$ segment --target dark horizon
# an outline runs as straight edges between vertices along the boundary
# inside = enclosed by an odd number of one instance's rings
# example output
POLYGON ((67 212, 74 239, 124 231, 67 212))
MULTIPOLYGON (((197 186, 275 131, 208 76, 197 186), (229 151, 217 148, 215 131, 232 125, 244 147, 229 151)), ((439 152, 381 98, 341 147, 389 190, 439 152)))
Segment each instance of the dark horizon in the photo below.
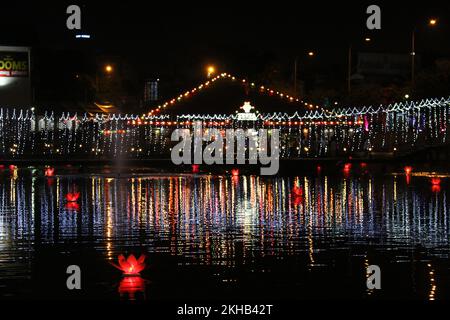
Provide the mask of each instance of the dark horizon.
POLYGON ((89 40, 74 40, 75 32, 67 30, 65 26, 67 2, 48 5, 5 4, 4 12, 14 13, 1 18, 0 41, 4 44, 29 45, 39 50, 57 50, 78 49, 83 41, 88 42, 97 54, 124 57, 135 62, 133 67, 148 76, 164 73, 194 79, 203 75, 203 67, 210 63, 217 65, 224 72, 237 73, 241 76, 253 77, 262 71, 265 65, 274 61, 291 61, 309 51, 317 52, 316 61, 324 69, 345 67, 349 44, 359 51, 395 53, 408 54, 410 50, 411 30, 417 26, 417 53, 438 56, 448 56, 450 52, 450 42, 446 41, 450 24, 449 20, 450 6, 447 2, 419 4, 409 7, 400 2, 392 3, 379 3, 382 10, 382 30, 368 31, 365 25, 367 15, 365 11, 369 3, 310 3, 297 8, 287 2, 275 5, 235 4, 224 6, 215 6, 200 4, 189 6, 176 4, 166 5, 137 2, 130 4, 92 3, 82 6, 82 30, 93 37, 89 40), (428 30, 425 25, 429 17, 439 17, 438 30, 428 30), (364 37, 372 37, 372 42, 368 45, 364 43, 364 37))

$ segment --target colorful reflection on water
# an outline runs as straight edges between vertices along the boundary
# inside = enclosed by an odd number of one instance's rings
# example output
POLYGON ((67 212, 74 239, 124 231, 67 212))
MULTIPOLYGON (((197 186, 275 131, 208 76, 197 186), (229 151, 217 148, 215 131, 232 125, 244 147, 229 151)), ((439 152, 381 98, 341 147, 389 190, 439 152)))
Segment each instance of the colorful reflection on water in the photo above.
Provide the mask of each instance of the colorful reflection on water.
MULTIPOLYGON (((135 293, 144 292, 146 285, 154 289, 150 298, 159 298, 158 290, 165 285, 165 279, 173 286, 184 280, 170 278, 164 271, 166 265, 201 285, 203 280, 210 291, 206 296, 212 298, 216 288, 223 298, 227 295, 224 285, 233 292, 247 285, 246 294, 252 294, 255 284, 267 290, 265 297, 271 297, 270 290, 279 286, 289 298, 306 297, 310 294, 320 296, 327 284, 342 273, 342 279, 336 280, 351 297, 368 297, 374 295, 390 297, 449 298, 449 277, 444 274, 449 269, 448 256, 450 251, 447 191, 444 186, 437 192, 431 188, 427 179, 413 178, 409 184, 401 176, 350 176, 338 177, 320 176, 282 177, 191 175, 63 175, 50 178, 34 177, 22 171, 11 176, 4 174, 0 180, 0 285, 0 296, 36 295, 35 288, 28 283, 41 274, 34 267, 43 249, 55 250, 67 257, 80 248, 93 251, 91 265, 99 268, 98 276, 93 278, 94 292, 114 298, 127 292, 135 299, 135 293), (143 272, 143 278, 151 280, 146 284, 141 278, 124 279, 101 261, 114 262, 120 254, 130 252, 148 254, 149 269, 143 272), (379 264, 384 272, 385 290, 378 293, 365 289, 364 274, 368 264, 379 264), (398 278, 398 272, 407 274, 399 283, 388 284, 398 278), (199 269, 207 276, 195 278, 199 269), (81 193, 77 199, 72 199, 75 192, 81 193), (15 290, 18 282, 22 289, 15 290)), ((326 293, 332 297, 339 294, 336 288, 326 293)))

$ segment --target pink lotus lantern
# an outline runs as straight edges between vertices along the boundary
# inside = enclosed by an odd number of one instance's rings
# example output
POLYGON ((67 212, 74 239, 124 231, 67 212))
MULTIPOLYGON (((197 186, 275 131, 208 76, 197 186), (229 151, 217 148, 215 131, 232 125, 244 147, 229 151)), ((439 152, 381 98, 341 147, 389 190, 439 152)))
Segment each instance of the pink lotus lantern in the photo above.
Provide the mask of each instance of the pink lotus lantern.
POLYGON ((199 173, 199 165, 197 164, 193 164, 192 167, 192 173, 199 173))
POLYGON ((75 202, 79 199, 80 193, 78 192, 74 193, 67 193, 65 196, 66 200, 69 202, 75 202))
POLYGON ((112 263, 113 266, 122 271, 125 276, 135 276, 139 275, 140 272, 145 269, 145 255, 141 255, 137 260, 136 258, 133 254, 129 255, 127 259, 126 260, 123 254, 119 255, 118 260, 119 265, 112 263))
POLYGON ((405 166, 404 169, 406 175, 410 175, 412 173, 413 169, 411 166, 405 166))
POLYGON ((53 177, 54 175, 55 169, 52 167, 47 167, 44 172, 45 176, 48 177, 53 177))
POLYGON ((437 178, 432 178, 431 181, 432 185, 435 186, 440 186, 441 182, 441 179, 436 177, 437 178))
POLYGON ((236 177, 239 176, 239 169, 232 169, 231 172, 232 176, 236 177))

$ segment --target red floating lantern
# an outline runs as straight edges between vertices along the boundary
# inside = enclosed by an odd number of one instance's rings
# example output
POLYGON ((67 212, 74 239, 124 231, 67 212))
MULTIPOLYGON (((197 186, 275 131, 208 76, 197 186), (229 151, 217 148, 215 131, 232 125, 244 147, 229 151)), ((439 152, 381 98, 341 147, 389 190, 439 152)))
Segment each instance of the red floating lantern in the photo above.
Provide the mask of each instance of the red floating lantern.
POLYGON ((239 169, 232 169, 231 172, 232 176, 239 176, 239 169))
POLYGON ((192 172, 195 173, 199 173, 199 166, 198 164, 194 164, 193 166, 192 164, 192 172))
POLYGON ((46 177, 53 177, 54 175, 54 173, 55 169, 51 167, 48 167, 46 168, 44 173, 46 177))
POLYGON ((145 269, 145 255, 141 255, 137 260, 133 254, 129 255, 127 259, 126 260, 123 254, 119 255, 118 260, 119 265, 112 263, 112 265, 123 272, 125 276, 134 276, 139 275, 140 272, 145 269))
POLYGON ((405 166, 404 169, 406 175, 410 175, 412 172, 413 168, 410 166, 405 166))
POLYGON ((65 197, 68 202, 75 202, 79 199, 80 193, 78 192, 76 193, 70 193, 66 194, 66 196, 65 197))
POLYGON ((432 178, 431 181, 432 185, 435 186, 440 186, 441 180, 440 178, 434 177, 436 178, 432 178))
POLYGON ((13 165, 9 165, 9 170, 14 171, 17 169, 17 166, 13 165))

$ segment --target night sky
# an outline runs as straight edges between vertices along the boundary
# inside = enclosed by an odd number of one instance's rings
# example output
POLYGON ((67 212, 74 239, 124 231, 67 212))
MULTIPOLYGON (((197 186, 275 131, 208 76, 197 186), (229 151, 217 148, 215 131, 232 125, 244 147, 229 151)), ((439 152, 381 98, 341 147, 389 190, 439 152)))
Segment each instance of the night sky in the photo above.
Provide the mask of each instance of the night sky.
MULTIPOLYGON (((116 55, 129 59, 143 76, 176 77, 193 81, 204 75, 204 66, 210 63, 216 64, 220 70, 244 76, 254 77, 272 63, 281 61, 286 64, 291 64, 295 56, 300 56, 300 60, 306 58, 306 52, 312 50, 316 52, 315 62, 321 69, 334 70, 345 69, 347 52, 350 42, 357 51, 408 53, 410 49, 410 36, 412 28, 417 27, 417 52, 422 53, 432 52, 437 55, 450 55, 450 5, 448 1, 423 1, 419 3, 410 1, 369 2, 357 1, 313 1, 307 5, 304 1, 243 2, 243 1, 180 3, 175 1, 160 3, 153 1, 128 1, 119 3, 97 1, 82 6, 82 23, 83 31, 92 35, 91 45, 97 54, 116 55), (382 10, 382 31, 370 31, 366 29, 365 22, 368 16, 365 12, 368 4, 379 4, 382 10), (439 17, 439 26, 434 30, 427 29, 427 18, 439 17), (364 43, 365 36, 369 36, 374 40, 368 45, 364 43)), ((74 41, 74 32, 65 28, 66 15, 65 10, 68 4, 83 4, 79 2, 58 3, 42 1, 28 5, 17 2, 2 3, 0 27, 0 42, 7 44, 28 44, 36 48, 64 49, 79 46, 80 40, 74 41)))

